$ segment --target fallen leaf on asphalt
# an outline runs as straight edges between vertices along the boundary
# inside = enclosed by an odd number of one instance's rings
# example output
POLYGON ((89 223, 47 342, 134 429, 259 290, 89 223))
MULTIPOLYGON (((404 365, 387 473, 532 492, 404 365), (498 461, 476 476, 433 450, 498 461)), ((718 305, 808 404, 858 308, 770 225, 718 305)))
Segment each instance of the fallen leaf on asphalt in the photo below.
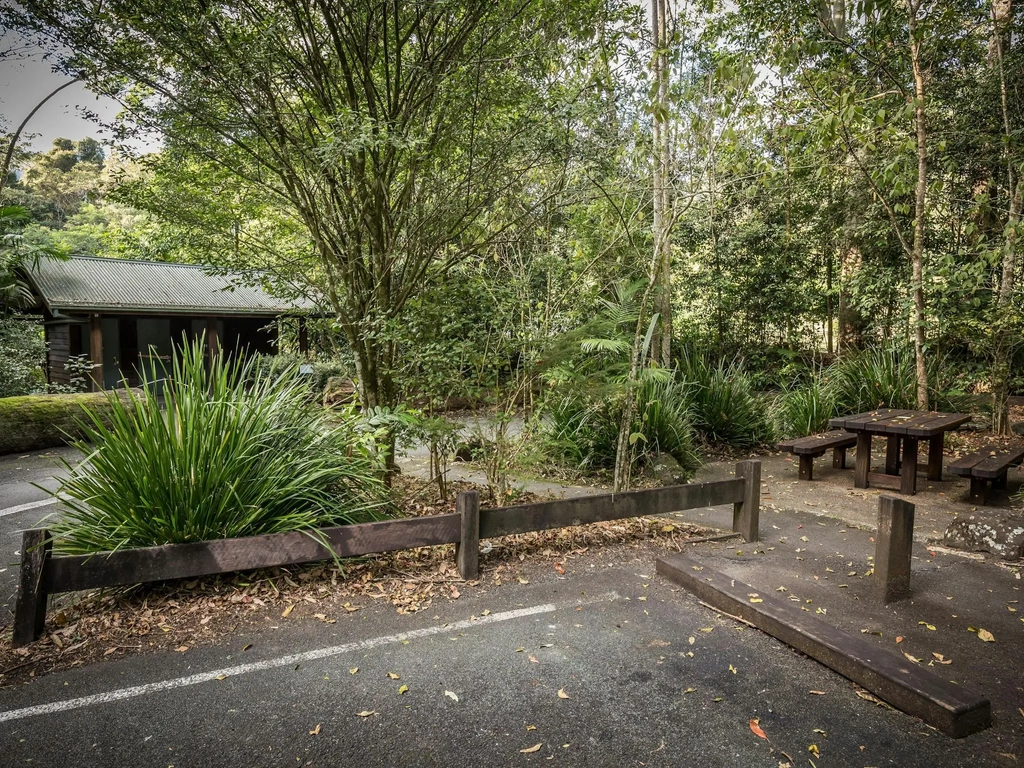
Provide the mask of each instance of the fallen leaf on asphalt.
POLYGON ((714 628, 712 627, 707 627, 699 629, 701 632, 708 633, 712 632, 714 628))
POLYGON ((490 615, 491 611, 489 609, 485 609, 481 614, 482 616, 486 616, 490 615))
POLYGON ((347 612, 354 612, 360 610, 361 606, 353 606, 350 602, 346 602, 342 605, 347 612))
POLYGON ((912 655, 908 653, 904 652, 904 656, 909 660, 914 663, 920 663, 921 659, 917 658, 912 655))
POLYGON ((183 653, 189 650, 189 646, 185 645, 183 645, 174 649, 176 652, 183 653))
POLYGON ((518 652, 523 652, 525 651, 525 647, 518 647, 515 652, 520 653, 518 652))
POLYGON ((808 746, 808 751, 812 753, 816 757, 820 757, 819 750, 816 744, 812 744, 808 746))
POLYGON ((688 643, 692 646, 695 642, 695 638, 692 636, 691 635, 688 639, 688 643))
POLYGON ((253 643, 248 643, 243 646, 242 649, 243 652, 248 650, 253 647, 253 643))
POLYGON ((897 644, 902 643, 904 639, 903 636, 897 636, 895 640, 895 641, 897 644))
POLYGON ((522 753, 534 753, 540 750, 542 743, 539 743, 534 746, 519 750, 521 754, 522 753))
POLYGON ((396 680, 400 679, 400 675, 396 673, 392 672, 387 672, 387 677, 391 679, 396 680))
POLYGON ((354 676, 357 672, 358 674, 359 669, 358 667, 354 667, 349 669, 349 673, 354 676))
POLYGON ((517 579, 518 583, 523 584, 521 585, 526 585, 530 583, 528 580, 521 576, 518 576, 517 579))
POLYGON ((568 699, 570 698, 563 689, 559 689, 557 693, 558 698, 563 699, 568 699))
POLYGON ((313 729, 309 731, 310 736, 311 735, 318 735, 320 732, 321 728, 321 724, 317 724, 317 726, 313 729))
POLYGON ((763 730, 759 725, 759 719, 750 719, 749 724, 750 730, 758 737, 767 741, 768 737, 763 730))
POLYGON ((737 673, 737 669, 731 664, 729 666, 729 671, 735 674, 737 673))
POLYGON ((684 690, 684 694, 688 694, 694 692, 696 692, 696 688, 690 687, 684 690))
POLYGON ((565 574, 565 569, 562 565, 561 563, 555 563, 554 568, 558 574, 563 575, 565 574))
POLYGON ((284 610, 281 615, 282 618, 286 618, 290 615, 294 608, 294 604, 289 604, 284 610))
POLYGON ((538 728, 534 725, 527 725, 526 728, 527 731, 534 731, 538 728))
POLYGON ((223 675, 219 675, 214 679, 219 680, 223 680, 227 678, 227 675, 225 675, 221 674, 223 675))
POLYGON ((868 628, 861 629, 861 633, 865 634, 876 635, 882 637, 882 633, 880 630, 868 628))
POLYGON ((460 701, 459 700, 458 696, 453 692, 449 690, 444 691, 444 695, 456 702, 460 701))
POLYGON ((985 642, 995 642, 994 636, 988 631, 984 629, 978 629, 978 638, 985 642))
POLYGON ((815 690, 811 690, 810 689, 809 694, 816 695, 826 695, 826 692, 822 691, 815 690))
POLYGON ((357 713, 356 712, 356 716, 366 718, 364 717, 369 717, 377 714, 377 711, 368 710, 364 710, 357 713))
POLYGON ((398 690, 398 695, 402 695, 408 692, 409 689, 407 685, 403 684, 398 690))
POLYGON ((535 656, 531 655, 529 657, 529 661, 533 663, 538 663, 539 665, 539 661, 535 656))
POLYGON ((459 591, 455 586, 451 586, 451 596, 454 600, 459 598, 461 593, 459 591))
POLYGON ((918 621, 918 625, 923 626, 925 626, 928 630, 932 631, 936 631, 936 627, 923 621, 918 621))

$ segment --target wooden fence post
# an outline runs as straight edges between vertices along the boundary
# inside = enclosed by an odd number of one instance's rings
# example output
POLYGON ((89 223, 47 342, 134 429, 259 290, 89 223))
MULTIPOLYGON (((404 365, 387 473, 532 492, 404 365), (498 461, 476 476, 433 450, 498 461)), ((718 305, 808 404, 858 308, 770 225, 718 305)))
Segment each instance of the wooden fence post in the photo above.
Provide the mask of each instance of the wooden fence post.
POLYGON ((477 491, 467 491, 458 493, 456 501, 456 510, 461 516, 461 531, 460 540, 456 544, 456 558, 459 571, 464 580, 476 580, 479 575, 479 540, 480 520, 479 495, 477 491))
POLYGON ((737 463, 735 472, 736 477, 744 479, 744 490, 743 501, 734 504, 733 531, 740 533, 747 542, 755 542, 759 540, 759 516, 761 473, 761 464, 759 460, 748 460, 737 463))
POLYGON ((887 603, 908 596, 910 592, 911 560, 915 507, 912 503, 890 496, 880 496, 879 501, 879 515, 874 564, 874 575, 878 582, 883 602, 887 603))
POLYGON ((43 630, 48 596, 43 581, 46 563, 50 555, 52 541, 46 529, 31 529, 23 532, 21 553, 20 582, 16 603, 12 642, 12 647, 20 647, 37 640, 43 630))

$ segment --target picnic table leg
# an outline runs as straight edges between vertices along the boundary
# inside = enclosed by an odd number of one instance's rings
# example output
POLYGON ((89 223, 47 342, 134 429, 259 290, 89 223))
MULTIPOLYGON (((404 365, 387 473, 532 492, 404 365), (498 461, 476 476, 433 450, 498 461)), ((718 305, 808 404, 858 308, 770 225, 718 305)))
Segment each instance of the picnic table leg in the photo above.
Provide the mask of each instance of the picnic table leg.
POLYGON ((944 433, 941 433, 929 439, 929 448, 927 470, 927 480, 942 481, 942 470, 944 439, 944 433))
POLYGON ((991 488, 996 489, 1005 489, 1007 486, 1007 471, 1004 471, 1000 476, 991 480, 991 488))
POLYGON ((886 451, 885 470, 886 474, 895 475, 900 474, 900 459, 901 441, 899 436, 895 435, 887 435, 886 451))
POLYGON ((983 506, 986 504, 986 490, 987 480, 974 477, 970 477, 970 484, 969 499, 971 503, 983 506))
POLYGON ((900 492, 904 494, 912 495, 916 493, 916 488, 918 452, 918 439, 909 436, 903 437, 903 449, 900 492))
POLYGON ((856 488, 868 488, 868 474, 870 470, 871 462, 871 435, 866 432, 857 432, 857 447, 854 482, 856 488))

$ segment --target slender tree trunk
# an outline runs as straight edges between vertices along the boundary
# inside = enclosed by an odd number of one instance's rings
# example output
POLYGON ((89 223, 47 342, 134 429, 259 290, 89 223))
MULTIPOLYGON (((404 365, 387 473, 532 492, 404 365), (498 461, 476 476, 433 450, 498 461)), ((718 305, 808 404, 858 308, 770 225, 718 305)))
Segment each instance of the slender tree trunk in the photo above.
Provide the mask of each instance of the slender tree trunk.
POLYGON ((912 256, 913 275, 912 279, 913 301, 914 343, 917 386, 917 406, 922 409, 928 409, 928 385, 925 358, 926 335, 925 330, 925 303, 923 281, 925 228, 926 222, 928 151, 925 108, 925 85, 921 59, 921 42, 918 24, 919 0, 908 0, 910 49, 915 88, 915 121, 917 160, 917 180, 915 196, 915 213, 912 256))
POLYGON ((656 87, 656 94, 652 112, 653 176, 653 220, 652 224, 656 269, 656 306, 660 316, 659 340, 651 354, 666 367, 671 365, 672 314, 671 261, 671 245, 670 236, 672 213, 668 176, 671 163, 671 148, 668 115, 668 79, 669 71, 668 0, 651 0, 651 30, 654 49, 653 64, 656 87))
POLYGON ((1004 48, 1013 41, 1008 33, 1012 10, 1011 0, 994 0, 991 8, 993 27, 989 50, 989 60, 996 70, 999 77, 1004 143, 1008 203, 1008 211, 1000 279, 996 302, 996 328, 991 381, 993 400, 993 430, 999 435, 1009 435, 1011 431, 1009 412, 1009 389, 1010 371, 1016 339, 1012 304, 1015 276, 1017 243, 1021 214, 1021 184, 1014 161, 1010 115, 1004 67, 1004 48))

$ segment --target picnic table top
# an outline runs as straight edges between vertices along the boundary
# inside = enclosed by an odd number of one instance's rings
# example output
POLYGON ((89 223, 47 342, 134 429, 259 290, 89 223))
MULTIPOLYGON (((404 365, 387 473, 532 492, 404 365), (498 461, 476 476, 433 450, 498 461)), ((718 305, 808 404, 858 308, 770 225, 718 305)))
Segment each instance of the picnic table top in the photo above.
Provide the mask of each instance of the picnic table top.
POLYGON ((829 423, 830 427, 844 429, 854 432, 864 432, 891 435, 902 435, 919 438, 929 438, 957 428, 971 419, 969 414, 884 408, 863 413, 831 419, 829 423))

